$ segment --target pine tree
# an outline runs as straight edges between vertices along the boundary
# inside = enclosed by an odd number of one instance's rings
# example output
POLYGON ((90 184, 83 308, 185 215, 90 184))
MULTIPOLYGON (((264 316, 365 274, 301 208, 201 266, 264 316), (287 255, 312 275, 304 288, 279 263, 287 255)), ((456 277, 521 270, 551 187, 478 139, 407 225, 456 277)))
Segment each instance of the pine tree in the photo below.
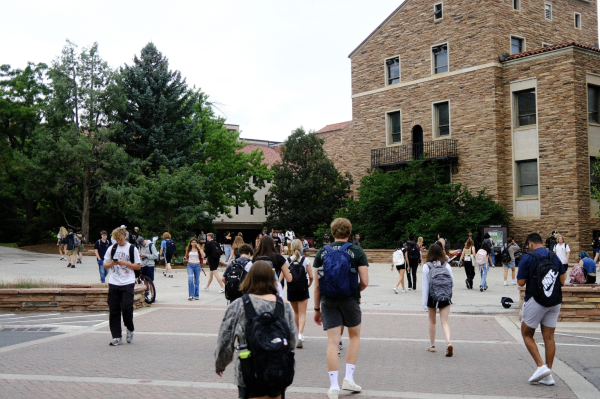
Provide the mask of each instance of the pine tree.
POLYGON ((175 168, 194 162, 197 152, 193 149, 200 136, 198 125, 199 116, 193 112, 198 99, 197 93, 189 89, 179 71, 170 71, 168 59, 161 54, 153 43, 148 43, 141 51, 140 58, 136 55, 132 66, 126 65, 120 72, 119 85, 127 101, 125 108, 119 112, 118 117, 124 129, 115 136, 116 142, 124 147, 129 156, 146 161, 153 171, 158 171, 161 165, 171 168, 175 168))

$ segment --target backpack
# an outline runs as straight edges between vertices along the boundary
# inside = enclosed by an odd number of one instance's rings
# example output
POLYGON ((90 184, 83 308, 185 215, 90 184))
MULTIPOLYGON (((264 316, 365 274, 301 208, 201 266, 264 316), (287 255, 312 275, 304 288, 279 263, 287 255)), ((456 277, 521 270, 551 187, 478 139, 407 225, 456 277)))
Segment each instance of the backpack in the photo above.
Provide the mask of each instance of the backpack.
POLYGON ((452 288, 453 286, 452 277, 444 265, 438 262, 432 263, 428 262, 429 270, 428 276, 429 284, 429 294, 435 302, 450 301, 452 297, 452 288))
POLYGON ((176 244, 170 239, 166 239, 166 251, 164 251, 168 254, 175 254, 176 250, 176 244))
POLYGON ((537 259, 537 265, 534 270, 532 278, 533 287, 533 296, 536 302, 545 307, 551 307, 560 304, 562 301, 562 294, 560 282, 557 283, 559 274, 559 270, 552 260, 555 256, 553 252, 549 252, 549 255, 543 257, 533 250, 527 253, 537 259))
POLYGON ((419 260, 420 258, 420 250, 417 243, 415 242, 407 242, 407 256, 410 261, 419 260))
POLYGON ((246 264, 251 260, 245 257, 238 260, 232 261, 231 267, 226 278, 225 285, 225 298, 231 302, 243 296, 239 288, 245 277, 247 273, 245 269, 246 264))
MULTIPOLYGON (((275 272, 275 279, 278 280, 279 278, 279 276, 276 271, 272 261, 268 256, 259 256, 254 259, 253 262, 259 261, 263 261, 268 263, 275 272)), ((283 288, 285 280, 285 278, 281 283, 282 288, 283 288)))
POLYGON ((247 387, 259 387, 267 392, 274 390, 283 390, 293 383, 295 362, 293 349, 289 343, 291 334, 285 319, 285 310, 283 301, 278 295, 274 313, 267 312, 257 315, 255 308, 252 304, 250 296, 247 294, 242 297, 246 317, 248 321, 245 328, 246 342, 251 355, 245 360, 241 360, 243 379, 247 387))
POLYGON ((73 246, 76 247, 80 247, 81 245, 81 240, 78 236, 77 234, 73 234, 73 246))
MULTIPOLYGON (((129 249, 129 258, 131 263, 134 263, 135 261, 134 252, 135 248, 134 246, 130 244, 129 249)), ((114 244, 112 247, 111 252, 111 259, 114 260, 116 260, 114 258, 118 244, 114 244)))
POLYGON ((583 267, 579 264, 576 264, 572 269, 570 273, 570 283, 575 284, 585 284, 587 281, 584 271, 583 267))
POLYGON ((404 254, 405 254, 403 250, 401 249, 397 249, 393 254, 393 264, 397 266, 401 266, 405 264, 405 259, 404 254))
POLYGON ((288 283, 288 291, 299 292, 305 292, 308 288, 308 280, 306 276, 306 268, 304 267, 304 263, 305 257, 301 257, 301 259, 297 259, 292 262, 290 257, 287 260, 289 264, 289 270, 292 276, 292 281, 288 283))
POLYGON ((512 262, 510 255, 508 251, 508 245, 507 247, 503 249, 501 256, 501 262, 504 264, 508 264, 512 262))
POLYGON ((319 289, 321 295, 331 298, 346 298, 358 292, 358 272, 351 264, 351 257, 346 251, 351 245, 351 243, 346 243, 338 250, 334 250, 329 244, 323 248, 326 252, 320 272, 319 289))
POLYGON ((552 236, 546 239, 546 247, 549 251, 553 251, 553 249, 557 242, 554 236, 552 236))
POLYGON ((475 257, 476 263, 479 265, 483 265, 487 264, 488 260, 488 254, 484 249, 480 249, 476 254, 475 257))
MULTIPOLYGON (((153 244, 154 243, 150 242, 149 247, 150 254, 152 255, 152 250, 153 244)), ((155 264, 153 265, 156 266, 156 264, 159 259, 157 260, 153 260, 151 261, 155 264)), ((133 259, 132 257, 131 259, 133 259)))

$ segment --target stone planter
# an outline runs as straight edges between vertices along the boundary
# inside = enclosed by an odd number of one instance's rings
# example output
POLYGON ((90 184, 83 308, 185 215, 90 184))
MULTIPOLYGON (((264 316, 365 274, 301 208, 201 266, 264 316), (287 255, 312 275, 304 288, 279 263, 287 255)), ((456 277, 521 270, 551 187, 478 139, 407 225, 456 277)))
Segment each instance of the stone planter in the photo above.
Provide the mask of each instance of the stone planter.
MULTIPOLYGON (((0 311, 109 311, 107 302, 108 292, 108 285, 104 288, 93 288, 88 284, 74 284, 70 285, 63 285, 58 288, 13 289, 0 289, 0 311)), ((134 291, 134 309, 138 309, 144 306, 144 293, 146 289, 144 285, 136 285, 134 291)))
MULTIPOLYGON (((563 300, 559 316, 558 321, 569 322, 577 321, 578 322, 600 322, 600 285, 594 284, 578 284, 576 285, 566 284, 562 289, 563 300)), ((520 294, 519 307, 519 315, 521 315, 525 294, 525 287, 519 287, 520 294)))

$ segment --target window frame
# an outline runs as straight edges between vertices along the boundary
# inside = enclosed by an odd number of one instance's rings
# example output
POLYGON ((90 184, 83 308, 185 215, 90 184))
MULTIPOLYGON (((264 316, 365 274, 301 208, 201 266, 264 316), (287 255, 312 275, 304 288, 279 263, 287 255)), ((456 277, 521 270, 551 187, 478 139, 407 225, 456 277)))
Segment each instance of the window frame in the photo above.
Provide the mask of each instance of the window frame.
POLYGON ((450 49, 449 42, 444 42, 430 46, 431 64, 431 68, 432 75, 435 75, 442 74, 450 72, 450 49), (446 68, 447 66, 447 71, 441 72, 436 72, 435 59, 434 49, 438 48, 444 46, 446 46, 447 61, 446 68))
POLYGON ((510 41, 509 40, 510 48, 509 55, 517 54, 519 53, 512 53, 512 38, 517 39, 521 41, 521 51, 519 52, 523 52, 527 51, 526 48, 526 38, 518 35, 511 34, 509 37, 510 41))
POLYGON ((574 13, 574 28, 577 29, 582 29, 582 17, 581 13, 575 12, 574 13), (578 24, 579 21, 579 26, 577 26, 578 24))
MULTIPOLYGON (((533 87, 512 92, 513 100, 513 130, 526 130, 531 129, 538 126, 538 112, 537 87, 533 87), (518 110, 518 94, 524 92, 534 90, 535 100, 535 124, 519 125, 519 118, 520 116, 518 110)), ((525 115, 531 115, 530 113, 525 115)))
POLYGON ((386 147, 397 146, 402 145, 403 142, 402 137, 402 112, 401 109, 386 111, 385 115, 386 143, 386 147), (396 142, 393 141, 392 125, 391 120, 391 114, 395 114, 393 113, 398 113, 400 118, 400 141, 396 142))
POLYGON ((587 96, 586 100, 587 110, 587 121, 589 125, 591 125, 600 126, 600 86, 588 83, 587 82, 586 92, 587 96), (596 91, 596 95, 597 109, 595 113, 596 113, 596 121, 591 121, 590 119, 590 115, 589 92, 590 86, 594 87, 596 91))
POLYGON ((513 0, 513 11, 521 11, 521 0, 513 0))
POLYGON ((266 203, 268 195, 266 193, 265 197, 264 208, 265 212, 265 216, 268 216, 268 209, 266 203))
POLYGON ((540 198, 540 193, 539 170, 539 161, 536 157, 536 159, 530 159, 515 161, 516 177, 516 185, 517 191, 515 199, 536 199, 540 198), (535 161, 536 167, 536 184, 531 184, 521 185, 521 165, 525 163, 530 163, 535 161), (522 186, 537 186, 537 194, 522 194, 522 186))
POLYGON ((432 134, 433 140, 443 139, 447 139, 451 138, 452 134, 451 119, 451 105, 449 99, 445 99, 438 101, 432 102, 432 122, 433 130, 432 134), (439 104, 448 104, 448 135, 440 135, 439 132, 440 127, 439 122, 439 104))
POLYGON ((593 156, 589 156, 589 165, 590 171, 589 175, 590 179, 590 197, 591 195, 592 197, 593 193, 592 187, 595 186, 599 188, 600 190, 600 177, 595 177, 594 179, 593 172, 593 164, 599 161, 600 159, 597 157, 593 156))
POLYGON ((444 15, 445 13, 443 7, 443 2, 439 2, 439 3, 434 4, 434 15, 433 13, 434 22, 440 21, 444 19, 444 15), (437 18, 436 13, 436 7, 439 6, 440 6, 442 16, 439 18, 437 18))
POLYGON ((385 86, 393 86, 401 83, 402 82, 401 75, 401 60, 399 55, 395 56, 384 59, 384 62, 385 84, 385 86), (389 69, 387 63, 388 60, 392 60, 394 59, 398 59, 398 68, 399 66, 398 79, 399 81, 396 83, 389 83, 390 79, 389 73, 389 69))
POLYGON ((551 3, 544 2, 544 19, 551 22, 553 19, 553 8, 551 3), (550 13, 550 18, 547 17, 547 13, 548 9, 550 13))

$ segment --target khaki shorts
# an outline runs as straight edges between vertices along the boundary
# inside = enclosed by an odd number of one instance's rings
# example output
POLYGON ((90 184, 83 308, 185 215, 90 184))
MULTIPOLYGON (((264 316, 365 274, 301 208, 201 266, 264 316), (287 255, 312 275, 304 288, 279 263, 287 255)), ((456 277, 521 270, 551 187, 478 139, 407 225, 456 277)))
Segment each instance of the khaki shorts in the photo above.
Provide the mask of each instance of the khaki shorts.
POLYGON ((528 301, 524 303, 522 311, 522 322, 532 329, 536 329, 541 324, 544 326, 551 328, 556 328, 557 322, 561 307, 561 304, 550 307, 543 306, 537 303, 532 296, 528 301))
POLYGON ((78 253, 74 251, 76 250, 74 249, 70 250, 67 250, 67 255, 71 256, 72 255, 76 254, 78 253))

